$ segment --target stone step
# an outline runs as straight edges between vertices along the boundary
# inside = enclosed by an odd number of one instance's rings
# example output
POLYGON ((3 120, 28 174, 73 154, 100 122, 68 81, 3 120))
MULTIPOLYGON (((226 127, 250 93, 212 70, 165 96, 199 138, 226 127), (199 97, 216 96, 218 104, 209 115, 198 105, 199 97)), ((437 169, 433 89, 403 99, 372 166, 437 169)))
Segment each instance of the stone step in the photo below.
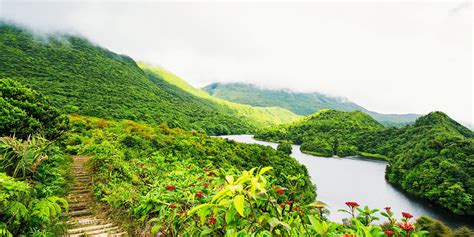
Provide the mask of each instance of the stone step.
POLYGON ((93 192, 89 189, 78 189, 76 190, 71 190, 73 191, 69 192, 69 195, 81 195, 90 194, 93 192))
POLYGON ((73 171, 74 176, 77 176, 88 175, 88 172, 86 171, 73 171))
POLYGON ((88 174, 87 170, 75 169, 72 173, 72 174, 77 175, 82 175, 82 174, 86 175, 88 174))
POLYGON ((90 215, 92 214, 90 209, 87 209, 83 210, 71 211, 67 214, 71 217, 78 217, 90 215))
POLYGON ((98 225, 94 225, 82 227, 70 229, 67 230, 68 235, 69 234, 75 234, 82 233, 99 230, 106 229, 114 226, 114 224, 110 223, 106 223, 108 224, 98 225))
POLYGON ((69 210, 72 211, 84 210, 88 208, 89 207, 88 205, 84 203, 85 204, 75 205, 71 205, 69 206, 69 210))
POLYGON ((69 199, 73 200, 71 199, 77 199, 86 198, 90 197, 90 195, 86 193, 82 194, 69 194, 67 197, 68 201, 69 199))
POLYGON ((112 227, 106 228, 93 231, 89 231, 81 233, 68 235, 70 236, 69 237, 89 236, 109 236, 112 234, 116 234, 114 233, 120 229, 116 226, 114 226, 112 227))
POLYGON ((73 219, 66 222, 66 224, 73 226, 83 226, 97 224, 104 221, 103 220, 103 219, 92 217, 94 216, 87 216, 76 219, 73 219))
POLYGON ((87 173, 88 169, 85 167, 74 167, 73 165, 72 170, 72 171, 74 174, 83 173, 87 173))
POLYGON ((85 182, 87 183, 76 183, 71 187, 71 191, 72 190, 83 188, 89 188, 91 187, 91 183, 89 182, 85 182))
POLYGON ((87 189, 88 190, 92 189, 91 188, 90 186, 86 185, 74 185, 71 189, 70 191, 83 190, 87 189))
POLYGON ((67 198, 69 205, 73 204, 75 205, 79 203, 88 203, 92 202, 92 197, 90 196, 77 198, 74 196, 71 196, 67 197, 67 198))
POLYGON ((78 189, 72 190, 69 192, 69 196, 82 195, 87 193, 91 193, 92 192, 91 189, 86 188, 88 189, 81 188, 83 189, 78 189))
POLYGON ((119 237, 128 236, 128 233, 124 231, 124 232, 115 233, 111 234, 109 234, 109 237, 119 237))

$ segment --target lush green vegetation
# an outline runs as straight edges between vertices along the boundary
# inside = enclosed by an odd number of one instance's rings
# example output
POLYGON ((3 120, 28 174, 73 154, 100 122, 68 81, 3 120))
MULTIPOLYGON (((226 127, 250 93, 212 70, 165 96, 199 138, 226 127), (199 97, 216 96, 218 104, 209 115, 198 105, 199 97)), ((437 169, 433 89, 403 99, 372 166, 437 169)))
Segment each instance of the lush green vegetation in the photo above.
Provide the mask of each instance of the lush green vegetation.
POLYGON ((213 96, 238 103, 256 106, 263 106, 265 107, 276 106, 287 109, 299 115, 309 115, 324 109, 331 109, 343 111, 353 111, 357 110, 365 112, 383 124, 393 126, 398 126, 414 122, 420 115, 414 114, 382 114, 368 110, 345 98, 335 97, 330 96, 319 93, 304 93, 294 92, 287 90, 280 90, 264 89, 251 84, 235 83, 229 83, 225 84, 217 83, 213 83, 203 88, 203 89, 213 96))
POLYGON ((60 114, 58 110, 50 105, 50 103, 39 93, 23 86, 13 80, 5 79, 0 79, 0 136, 13 136, 25 139, 32 134, 36 134, 44 136, 49 139, 53 139, 59 137, 66 129, 68 120, 66 116, 60 114))
POLYGON ((277 146, 277 150, 280 151, 285 152, 283 153, 291 154, 292 152, 292 143, 288 141, 284 141, 282 142, 277 146))
POLYGON ((45 139, 42 135, 55 138, 65 131, 67 123, 67 118, 58 113, 56 109, 50 106, 44 98, 38 93, 9 80, 0 80, 0 123, 1 127, 0 140, 0 236, 49 236, 58 235, 63 232, 60 220, 61 215, 68 207, 66 200, 62 198, 67 188, 70 161, 57 146, 45 139), (6 135, 15 135, 21 138, 10 137, 6 135))
POLYGON ((165 122, 171 127, 178 127, 188 130, 193 129, 206 132, 212 135, 235 133, 242 133, 252 131, 258 126, 290 121, 298 117, 288 111, 280 109, 256 109, 250 106, 242 106, 245 110, 239 111, 236 107, 221 104, 209 99, 194 95, 169 82, 173 77, 168 73, 145 70, 145 72, 129 57, 117 54, 96 46, 84 39, 70 35, 36 36, 23 29, 0 23, 0 78, 10 78, 16 80, 49 96, 52 103, 66 113, 76 113, 110 119, 128 119, 157 125, 165 122))
POLYGON ((387 168, 386 173, 387 180, 400 186, 407 191, 435 202, 457 214, 465 214, 474 215, 474 133, 456 122, 441 112, 434 112, 418 119, 415 124, 398 129, 389 129, 370 133, 360 139, 360 149, 373 153, 383 154, 392 158, 390 164, 387 168))
POLYGON ((288 140, 301 145, 302 151, 317 155, 328 156, 335 155, 344 156, 360 154, 372 158, 390 160, 386 172, 387 181, 398 185, 408 192, 432 201, 457 214, 474 215, 474 168, 472 163, 474 159, 474 133, 456 122, 441 112, 434 112, 420 118, 412 125, 405 126, 401 128, 385 128, 361 112, 323 111, 298 122, 288 125, 279 127, 259 134, 257 138, 271 141, 288 140))
POLYGON ((348 112, 344 112, 332 110, 323 110, 300 121, 291 124, 278 127, 256 135, 256 138, 265 140, 278 141, 287 140, 297 144, 301 144, 301 150, 305 152, 326 156, 331 156, 335 155, 342 156, 357 155, 359 151, 357 147, 358 140, 360 136, 368 131, 383 129, 383 126, 369 116, 359 111, 348 112))
POLYGON ((219 186, 224 181, 219 178, 224 174, 224 170, 235 173, 258 166, 269 165, 275 168, 269 174, 276 174, 275 184, 290 187, 292 182, 296 182, 300 185, 293 190, 294 199, 306 203, 312 202, 315 198, 315 191, 304 166, 300 165, 294 158, 268 147, 256 145, 241 144, 228 140, 208 137, 203 134, 192 132, 186 132, 180 129, 171 129, 164 125, 156 127, 130 121, 115 122, 94 118, 74 116, 71 119, 71 132, 65 142, 68 152, 91 155, 91 165, 96 177, 95 190, 97 197, 132 219, 139 220, 136 224, 143 226, 152 218, 163 218, 169 222, 170 216, 158 215, 161 208, 166 208, 171 203, 181 207, 190 207, 188 201, 195 198, 194 194, 200 191, 207 196, 213 193, 210 191, 219 186), (166 195, 163 190, 166 185, 172 185, 183 191, 171 196, 166 195))

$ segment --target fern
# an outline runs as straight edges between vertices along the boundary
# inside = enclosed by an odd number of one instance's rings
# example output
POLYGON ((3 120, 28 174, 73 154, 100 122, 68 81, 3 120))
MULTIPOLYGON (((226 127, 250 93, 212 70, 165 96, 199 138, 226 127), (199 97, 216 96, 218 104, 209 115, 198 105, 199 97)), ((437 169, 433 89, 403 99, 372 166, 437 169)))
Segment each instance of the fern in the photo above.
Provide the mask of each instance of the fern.
POLYGON ((12 233, 7 229, 7 225, 5 223, 1 222, 0 223, 0 236, 5 237, 13 237, 12 233))
POLYGON ((27 220, 28 216, 28 210, 26 206, 22 203, 18 201, 9 201, 11 202, 6 202, 5 209, 5 215, 10 216, 9 221, 9 223, 13 222, 16 224, 20 224, 23 220, 27 220))
POLYGON ((34 200, 32 205, 32 209, 31 218, 38 221, 43 224, 50 225, 53 221, 57 220, 63 209, 67 211, 68 205, 65 199, 54 196, 38 200, 34 200))

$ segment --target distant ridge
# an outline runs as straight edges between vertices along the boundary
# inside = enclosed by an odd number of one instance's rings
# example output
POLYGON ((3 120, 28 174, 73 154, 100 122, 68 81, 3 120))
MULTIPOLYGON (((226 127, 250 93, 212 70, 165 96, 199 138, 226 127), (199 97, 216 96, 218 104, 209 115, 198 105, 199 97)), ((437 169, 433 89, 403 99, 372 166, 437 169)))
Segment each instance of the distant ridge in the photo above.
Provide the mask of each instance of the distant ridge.
POLYGON ((296 92, 286 89, 267 89, 261 88, 253 84, 237 83, 211 83, 203 89, 213 96, 238 103, 256 106, 276 106, 287 109, 299 115, 306 116, 314 113, 322 109, 333 109, 343 111, 353 111, 358 110, 368 114, 378 121, 386 125, 394 125, 398 126, 413 123, 421 114, 383 114, 368 110, 344 97, 335 97, 316 92, 310 93, 304 93, 296 92))

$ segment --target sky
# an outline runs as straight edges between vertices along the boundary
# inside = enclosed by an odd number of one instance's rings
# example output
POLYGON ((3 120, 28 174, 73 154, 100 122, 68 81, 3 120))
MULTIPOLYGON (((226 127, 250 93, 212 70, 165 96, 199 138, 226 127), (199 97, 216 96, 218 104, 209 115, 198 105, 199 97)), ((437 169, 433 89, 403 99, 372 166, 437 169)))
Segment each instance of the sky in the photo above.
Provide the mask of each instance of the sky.
POLYGON ((473 123, 472 18, 472 1, 371 1, 311 1, 291 2, 280 1, 238 2, 195 1, 191 2, 123 1, 40 1, 0 0, 0 18, 26 26, 39 33, 64 32, 81 35, 101 46, 118 53, 129 55, 135 59, 164 67, 196 87, 201 87, 213 82, 241 82, 252 83, 269 88, 284 88, 304 92, 319 92, 346 97, 368 109, 383 113, 427 113, 431 111, 440 110, 460 121, 473 123))

